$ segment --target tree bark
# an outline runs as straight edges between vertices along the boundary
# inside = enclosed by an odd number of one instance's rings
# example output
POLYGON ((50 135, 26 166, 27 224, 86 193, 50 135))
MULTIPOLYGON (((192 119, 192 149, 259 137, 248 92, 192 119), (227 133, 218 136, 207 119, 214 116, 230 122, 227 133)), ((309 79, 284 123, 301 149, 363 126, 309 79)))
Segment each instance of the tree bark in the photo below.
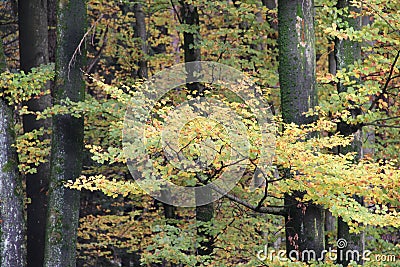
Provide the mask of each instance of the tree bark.
MULTIPOLYGON (((362 256, 363 250, 363 234, 358 234, 350 233, 348 224, 339 217, 338 224, 338 239, 345 239, 347 242, 347 246, 338 250, 338 263, 347 266, 352 259, 344 255, 353 255, 346 252, 349 251, 358 251, 362 256)), ((360 43, 348 40, 335 38, 335 52, 336 68, 337 70, 348 69, 348 66, 353 64, 361 58, 361 48, 360 43)), ((337 126, 338 132, 344 136, 348 136, 354 134, 354 140, 350 146, 338 148, 338 153, 343 154, 351 152, 358 152, 358 160, 361 156, 362 152, 362 143, 361 139, 362 135, 362 130, 360 125, 351 125, 342 120, 337 126)), ((359 10, 351 5, 350 0, 339 0, 337 4, 337 9, 342 9, 343 13, 340 17, 343 22, 347 22, 349 27, 351 27, 355 30, 361 30, 361 17, 354 18, 352 17, 348 17, 349 12, 351 11, 359 13, 359 10), (346 13, 344 9, 349 9, 346 13)), ((338 93, 347 92, 347 87, 339 81, 337 87, 338 93)), ((352 116, 355 117, 361 113, 361 109, 354 109, 349 110, 352 116)), ((360 264, 362 263, 362 258, 361 256, 353 260, 360 264)), ((355 196, 355 198, 361 205, 363 201, 361 198, 355 196)))
POLYGON ((140 38, 140 45, 141 57, 137 64, 139 68, 137 72, 137 76, 141 79, 147 79, 148 77, 148 63, 147 58, 148 52, 147 35, 145 18, 145 14, 143 11, 142 4, 137 2, 134 6, 134 13, 136 21, 135 24, 135 37, 140 38))
MULTIPOLYGON (((183 35, 184 37, 183 50, 184 48, 184 58, 185 62, 201 61, 201 52, 199 47, 198 47, 200 39, 200 34, 199 30, 200 26, 199 21, 199 16, 198 12, 197 7, 191 4, 187 4, 186 1, 180 1, 181 7, 181 17, 182 23, 187 25, 196 30, 193 31, 184 31, 183 35)), ((199 83, 187 83, 188 92, 194 96, 198 96, 202 95, 203 91, 203 86, 199 83)), ((195 71, 201 71, 199 64, 196 68, 187 69, 188 73, 188 79, 190 80, 193 76, 195 71)))
MULTIPOLYGON (((337 222, 337 218, 335 218, 329 210, 330 209, 326 209, 325 212, 325 248, 326 250, 331 249, 333 249, 333 246, 328 242, 333 239, 331 238, 336 238, 337 222)), ((327 51, 328 53, 328 65, 329 73, 336 75, 336 66, 335 55, 333 50, 330 46, 327 51)), ((333 153, 337 153, 337 149, 333 148, 333 153)))
MULTIPOLYGON (((21 267, 25 266, 25 258, 26 254, 25 245, 25 233, 24 210, 22 181, 17 168, 17 155, 13 145, 15 142, 14 123, 13 110, 4 98, 0 98, 0 147, 1 151, 0 156, 0 243, 0 266, 5 267, 21 267)), ((0 39, 0 73, 6 70, 6 64, 2 41, 0 39)))
MULTIPOLYGON (((51 160, 51 172, 49 188, 49 209, 47 221, 45 258, 45 267, 71 267, 76 265, 76 238, 79 215, 79 191, 64 187, 64 182, 68 180, 74 180, 80 175, 82 167, 83 145, 83 117, 77 118, 70 115, 54 115, 53 122, 51 160)), ((62 101, 68 98, 73 101, 82 101, 84 97, 84 82, 81 71, 84 65, 84 41, 76 54, 81 41, 84 36, 86 21, 86 1, 72 0, 60 0, 57 4, 57 34, 55 87, 52 91, 53 103, 62 105, 62 101)))
MULTIPOLYGON (((20 69, 28 73, 32 68, 48 63, 48 41, 47 0, 35 0, 31 1, 25 0, 20 0, 18 4, 20 55, 20 69)), ((44 254, 45 231, 47 208, 47 194, 50 169, 50 163, 46 162, 37 167, 37 172, 34 174, 26 174, 26 189, 27 197, 31 200, 27 207, 27 267, 43 266, 44 254)), ((24 132, 29 132, 33 130, 37 130, 43 127, 47 130, 51 124, 49 119, 45 120, 36 120, 36 115, 23 115, 23 124, 24 132)), ((45 95, 41 97, 29 100, 26 104, 29 111, 42 111, 51 105, 51 100, 49 95, 45 95)), ((46 134, 42 139, 49 138, 46 134)), ((43 88, 43 92, 48 88, 43 88)))
MULTIPOLYGON (((197 7, 191 4, 186 3, 186 1, 180 1, 181 7, 181 19, 183 24, 186 24, 196 30, 191 32, 186 31, 183 33, 184 37, 184 43, 183 45, 185 62, 201 61, 201 52, 199 47, 200 31, 199 16, 197 7)), ((208 227, 204 226, 203 224, 211 221, 214 215, 214 211, 213 202, 205 205, 196 206, 196 219, 200 224, 197 228, 197 234, 203 239, 199 243, 197 250, 198 255, 204 256, 205 255, 210 255, 213 251, 214 247, 213 242, 213 237, 208 232, 208 227)), ((187 86, 189 93, 195 97, 203 95, 204 87, 199 83, 188 83, 187 86)), ((212 194, 210 189, 204 190, 196 190, 196 199, 204 199, 211 198, 212 194)), ((188 80, 195 75, 193 71, 201 71, 200 63, 197 67, 188 69, 188 80)), ((197 186, 202 186, 200 182, 197 186)))
MULTIPOLYGON (((314 21, 314 6, 312 0, 281 0, 278 2, 279 48, 279 76, 281 95, 281 102, 283 119, 285 123, 295 123, 299 125, 310 123, 315 119, 311 117, 306 117, 303 113, 316 105, 317 97, 315 83, 315 41, 313 21, 314 21)), ((296 257, 300 260, 305 261, 309 261, 309 254, 302 255, 305 250, 313 250, 318 258, 319 258, 324 247, 324 212, 322 207, 309 203, 299 202, 296 198, 303 198, 304 192, 294 192, 292 195, 286 194, 284 202, 287 211, 286 220, 286 247, 288 256, 296 257), (297 250, 298 256, 294 255, 297 250)))
POLYGON ((47 0, 47 11, 48 31, 48 52, 49 62, 55 62, 56 38, 57 38, 56 28, 57 24, 57 17, 56 12, 57 0, 47 0))

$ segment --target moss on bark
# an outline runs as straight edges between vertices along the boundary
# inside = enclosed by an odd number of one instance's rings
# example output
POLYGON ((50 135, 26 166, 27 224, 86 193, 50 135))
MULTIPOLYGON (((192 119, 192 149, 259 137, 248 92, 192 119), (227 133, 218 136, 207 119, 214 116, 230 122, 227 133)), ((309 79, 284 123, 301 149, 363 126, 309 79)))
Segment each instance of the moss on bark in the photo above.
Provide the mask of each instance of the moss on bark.
MULTIPOLYGON (((315 119, 312 117, 306 117, 303 113, 314 107, 317 102, 317 96, 315 82, 315 48, 313 19, 314 17, 314 8, 312 0, 300 1, 294 1, 280 0, 278 4, 279 38, 279 76, 281 96, 282 115, 284 122, 288 123, 305 124, 310 123, 315 119)), ((306 261, 310 259, 302 258, 301 252, 307 250, 313 250, 317 255, 321 255, 321 253, 324 248, 324 212, 322 208, 311 203, 303 203, 295 198, 301 198, 305 194, 301 192, 294 192, 285 196, 285 207, 287 207, 286 226, 286 247, 288 255, 292 251, 299 251, 301 260, 306 261)), ((286 176, 290 180, 290 174, 286 176)))
MULTIPOLYGON (((66 188, 63 183, 68 180, 73 180, 80 176, 82 167, 83 145, 83 118, 76 118, 70 115, 55 115, 53 121, 51 160, 51 174, 49 188, 49 209, 47 221, 46 242, 44 266, 49 267, 71 267, 76 265, 76 238, 79 215, 79 191, 66 188)), ((80 47, 81 53, 74 53, 84 35, 86 22, 86 1, 72 0, 68 1, 58 1, 57 21, 56 74, 55 86, 52 90, 53 102, 59 104, 67 98, 73 101, 84 101, 84 83, 81 71, 85 63, 84 47, 80 47)))

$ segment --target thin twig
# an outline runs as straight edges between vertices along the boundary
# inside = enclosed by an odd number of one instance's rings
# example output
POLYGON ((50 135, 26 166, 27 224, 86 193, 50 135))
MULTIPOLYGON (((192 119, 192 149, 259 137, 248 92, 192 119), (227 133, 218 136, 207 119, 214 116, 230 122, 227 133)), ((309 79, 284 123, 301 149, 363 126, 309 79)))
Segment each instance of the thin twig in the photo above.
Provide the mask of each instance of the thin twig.
POLYGON ((173 0, 170 0, 170 2, 175 13, 180 24, 184 24, 183 23, 182 19, 181 19, 179 14, 177 10, 176 11, 175 3, 174 5, 173 0))
POLYGON ((400 129, 400 126, 398 125, 388 125, 384 124, 370 123, 366 123, 363 125, 372 126, 381 127, 392 128, 396 128, 400 129))
MULTIPOLYGON (((107 37, 109 26, 108 24, 106 27, 106 29, 103 38, 103 43, 102 45, 94 57, 92 61, 88 66, 86 69, 86 73, 88 73, 89 74, 96 63, 100 57, 102 52, 106 46, 107 44, 107 37)), ((93 40, 92 41, 93 43, 93 40)))
MULTIPOLYGON (((383 88, 382 87, 382 91, 381 95, 383 95, 385 94, 390 81, 393 74, 394 69, 398 60, 400 56, 400 50, 396 52, 398 53, 397 54, 392 65, 391 64, 391 69, 390 69, 388 77, 383 88)), ((375 106, 379 99, 381 99, 381 97, 378 97, 371 105, 369 109, 370 110, 372 110, 375 106)))
POLYGON ((93 24, 90 28, 90 29, 86 31, 79 43, 74 52, 68 64, 68 79, 69 81, 69 77, 70 71, 74 61, 75 61, 76 57, 79 54, 77 53, 81 54, 81 47, 84 42, 86 38, 89 34, 95 27, 98 23, 103 17, 103 14, 101 14, 97 20, 93 24))

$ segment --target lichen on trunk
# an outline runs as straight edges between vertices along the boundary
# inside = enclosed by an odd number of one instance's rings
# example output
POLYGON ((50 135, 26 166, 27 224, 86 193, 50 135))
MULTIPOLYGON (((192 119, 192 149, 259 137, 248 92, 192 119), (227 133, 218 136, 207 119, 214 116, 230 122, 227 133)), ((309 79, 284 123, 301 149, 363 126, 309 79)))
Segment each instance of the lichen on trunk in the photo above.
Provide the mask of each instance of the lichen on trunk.
MULTIPOLYGON (((71 267, 76 265, 76 237, 79 215, 79 191, 66 188, 64 182, 75 179, 80 175, 82 167, 83 135, 83 117, 77 118, 71 115, 54 115, 53 120, 51 160, 51 172, 49 188, 49 206, 47 222, 45 257, 45 267, 71 267)), ((67 98, 73 101, 84 101, 84 83, 81 71, 84 65, 84 45, 76 52, 85 33, 86 17, 86 1, 72 0, 68 1, 60 0, 57 6, 57 36, 56 59, 56 71, 55 86, 52 90, 53 103, 60 104, 67 98)))
MULTIPOLYGON (((317 96, 315 82, 315 54, 314 17, 314 5, 312 0, 282 0, 278 2, 279 58, 279 77, 281 97, 282 116, 285 123, 294 123, 299 125, 310 123, 316 118, 311 117, 307 117, 303 114, 315 106, 317 102, 317 96)), ((288 256, 292 255, 291 252, 299 252, 299 260, 306 261, 311 260, 304 257, 302 251, 314 250, 318 260, 324 248, 324 211, 321 207, 312 203, 306 203, 296 200, 302 198, 305 193, 296 191, 290 194, 285 194, 286 220, 286 247, 288 256)), ((287 179, 291 179, 289 172, 286 172, 287 179)))
MULTIPOLYGON (((17 168, 17 156, 14 145, 15 141, 13 110, 2 96, 0 99, 0 187, 0 266, 5 267, 21 267, 25 266, 26 249, 25 240, 24 206, 23 202, 24 194, 23 195, 22 181, 17 168)), ((0 72, 5 71, 6 67, 5 55, 3 49, 2 40, 0 40, 0 72)))

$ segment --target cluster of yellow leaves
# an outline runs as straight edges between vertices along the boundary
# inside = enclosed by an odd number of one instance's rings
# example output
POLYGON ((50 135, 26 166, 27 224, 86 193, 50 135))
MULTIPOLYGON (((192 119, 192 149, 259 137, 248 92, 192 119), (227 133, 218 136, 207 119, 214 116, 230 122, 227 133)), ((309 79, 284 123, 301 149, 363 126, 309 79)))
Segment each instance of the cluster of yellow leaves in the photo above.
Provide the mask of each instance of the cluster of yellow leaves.
POLYGON ((8 71, 2 72, 0 75, 0 97, 4 97, 8 100, 10 104, 19 104, 25 101, 29 100, 33 97, 39 97, 50 93, 50 91, 45 89, 46 82, 54 78, 54 64, 50 64, 48 65, 43 65, 37 68, 33 68, 29 73, 25 73, 22 71, 18 73, 12 73, 8 71))
MULTIPOLYGON (((353 137, 344 137, 337 134, 329 136, 325 133, 335 132, 336 121, 323 118, 310 125, 297 126, 293 124, 284 124, 277 118, 276 120, 284 130, 276 137, 276 149, 273 164, 290 170, 293 178, 282 180, 273 184, 273 196, 280 197, 284 194, 296 190, 306 191, 305 201, 311 200, 328 208, 336 215, 342 216, 346 221, 366 224, 364 225, 398 226, 396 210, 392 209, 397 206, 400 193, 396 188, 399 184, 399 170, 391 163, 372 162, 365 159, 359 162, 355 161, 354 154, 338 155, 330 151, 339 146, 345 147, 351 145, 353 137), (360 206, 351 198, 354 194, 365 198, 366 206, 360 206), (393 208, 378 213, 379 206, 389 204, 393 208)), ((196 183, 192 174, 185 175, 185 171, 176 171, 172 165, 163 159, 162 145, 159 140, 166 119, 178 121, 183 118, 176 115, 171 117, 168 103, 171 99, 165 98, 163 103, 154 110, 160 116, 152 119, 145 132, 146 138, 146 148, 151 157, 155 157, 152 163, 154 170, 166 180, 186 180, 188 186, 196 183)), ((199 153, 199 149, 195 144, 203 139, 205 135, 223 140, 224 132, 223 128, 219 129, 216 125, 207 125, 198 120, 193 120, 183 128, 177 130, 180 134, 180 149, 187 150, 187 156, 191 157, 199 153)), ((244 104, 232 102, 230 106, 243 116, 243 120, 248 128, 247 136, 251 141, 250 153, 256 155, 253 164, 257 165, 260 152, 260 145, 263 141, 260 134, 258 125, 244 104)), ((129 190, 124 187, 125 182, 114 180, 110 181, 101 176, 100 182, 95 183, 91 180, 79 179, 80 187, 75 183, 75 188, 84 188, 92 190, 100 190, 114 197, 119 194, 126 195, 131 193, 136 194, 140 190, 129 190)), ((89 144, 85 146, 93 154, 92 159, 100 163, 123 163, 127 161, 121 147, 105 147, 89 144)), ((108 95, 114 94, 116 100, 126 103, 144 105, 131 97, 129 102, 125 92, 104 85, 104 89, 108 95)), ((221 168, 220 159, 211 164, 216 168, 221 168)), ((313 113, 325 114, 322 108, 318 108, 313 113)), ((145 105, 155 105, 148 98, 145 105)), ((346 116, 344 111, 340 117, 346 116)), ((249 169, 255 169, 254 165, 249 169)))
POLYGON ((97 257, 101 256, 111 260, 118 260, 119 253, 115 253, 117 250, 133 252, 144 248, 149 245, 149 241, 146 237, 152 234, 152 226, 150 222, 154 221, 160 215, 149 206, 149 199, 143 198, 141 204, 135 205, 135 209, 131 211, 124 211, 126 206, 132 205, 132 203, 116 202, 112 203, 108 208, 100 205, 96 205, 96 212, 99 212, 103 215, 94 215, 90 214, 80 219, 80 226, 78 236, 84 242, 78 242, 77 248, 80 252, 80 256, 83 258, 87 257, 87 264, 90 266, 97 266, 96 262, 90 262, 92 253, 95 253, 97 257))
POLYGON ((293 124, 285 125, 285 131, 277 138, 276 160, 277 164, 289 169, 293 178, 283 180, 274 184, 280 194, 297 190, 307 192, 304 201, 311 200, 315 203, 320 204, 330 209, 335 216, 340 216, 354 226, 360 223, 367 225, 400 227, 397 210, 399 205, 400 195, 400 171, 396 162, 374 162, 369 159, 363 159, 356 162, 354 153, 343 155, 330 152, 334 147, 351 145, 352 137, 345 137, 338 135, 319 137, 312 137, 313 133, 328 129, 330 122, 320 120, 313 124, 299 127, 293 124), (364 198, 365 205, 361 205, 351 197, 355 195, 364 198), (382 209, 383 205, 387 207, 382 209))
POLYGON ((82 190, 83 189, 91 191, 97 190, 101 191, 106 195, 115 198, 120 195, 125 196, 131 195, 132 196, 140 194, 143 194, 142 188, 138 187, 136 183, 129 181, 125 181, 114 179, 110 180, 106 177, 101 174, 87 177, 83 175, 74 181, 70 180, 66 184, 66 186, 72 189, 82 190))
POLYGON ((15 145, 17 153, 19 158, 19 162, 18 166, 20 171, 24 174, 29 174, 36 173, 36 168, 42 163, 46 162, 46 159, 50 153, 50 138, 43 138, 44 134, 45 135, 49 136, 51 132, 50 130, 45 131, 42 127, 41 129, 25 133, 17 136, 15 145))
POLYGON ((108 162, 109 164, 121 162, 119 163, 126 163, 126 160, 123 152, 120 148, 112 147, 111 146, 104 150, 101 146, 88 144, 84 146, 86 147, 84 148, 88 149, 91 154, 93 154, 92 159, 99 163, 103 163, 108 162))

